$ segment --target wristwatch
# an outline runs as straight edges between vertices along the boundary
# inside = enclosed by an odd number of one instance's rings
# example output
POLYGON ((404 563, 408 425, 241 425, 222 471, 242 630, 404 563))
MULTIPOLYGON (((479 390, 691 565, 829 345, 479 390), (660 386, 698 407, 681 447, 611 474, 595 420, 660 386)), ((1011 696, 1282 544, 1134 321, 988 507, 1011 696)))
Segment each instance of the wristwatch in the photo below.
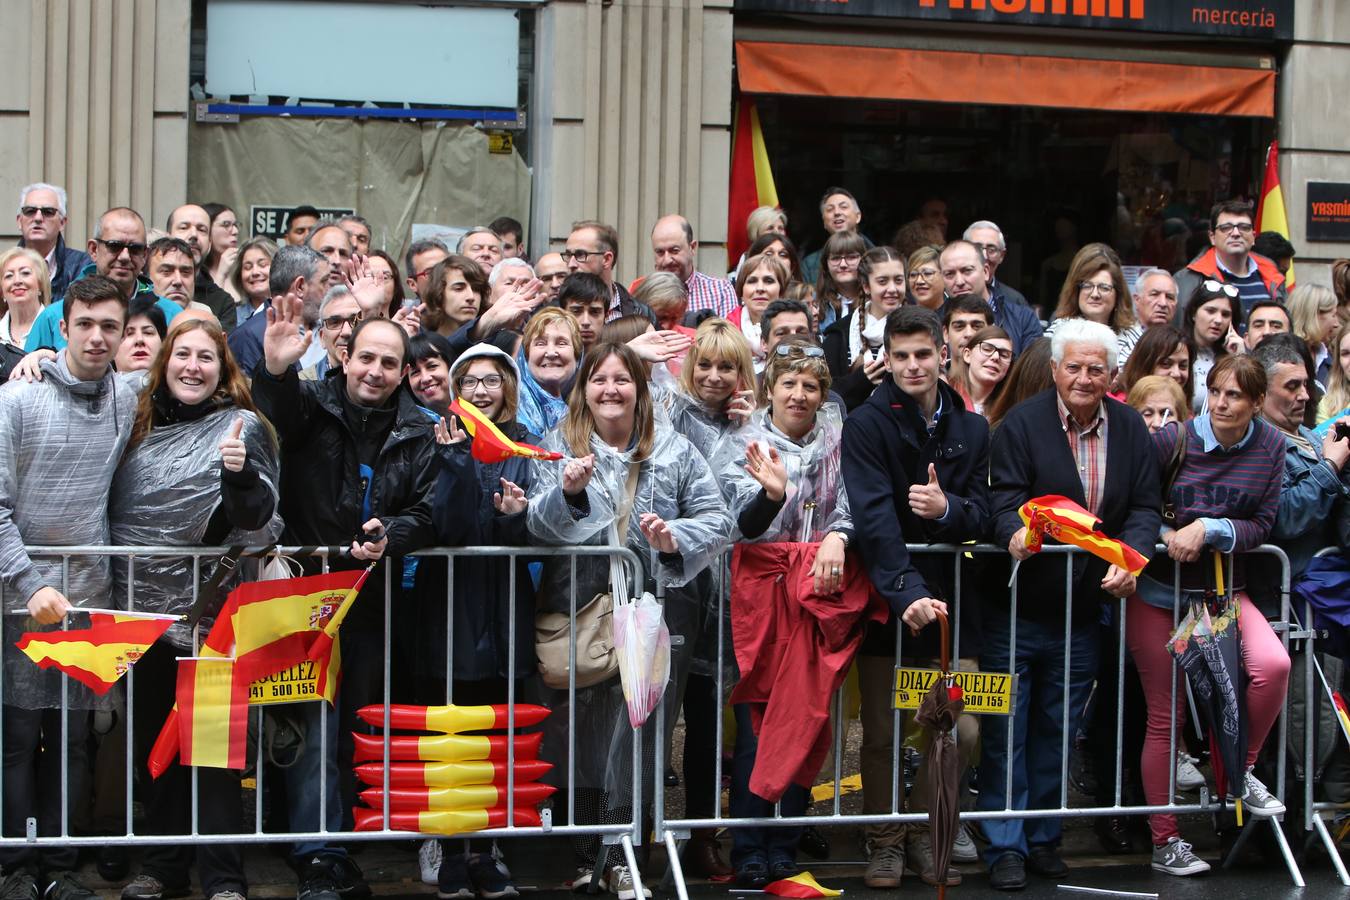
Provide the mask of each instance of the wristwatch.
POLYGON ((850 538, 848 534, 842 531, 835 531, 831 533, 840 538, 846 549, 850 544, 850 538))

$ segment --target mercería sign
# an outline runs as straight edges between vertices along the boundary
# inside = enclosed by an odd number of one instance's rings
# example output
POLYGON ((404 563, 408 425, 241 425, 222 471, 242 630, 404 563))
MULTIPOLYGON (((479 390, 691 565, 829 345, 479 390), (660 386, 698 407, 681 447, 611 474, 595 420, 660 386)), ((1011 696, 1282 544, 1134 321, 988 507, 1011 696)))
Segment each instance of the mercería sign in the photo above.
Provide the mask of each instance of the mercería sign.
POLYGON ((1294 0, 733 0, 736 12, 804 13, 914 19, 937 21, 1145 31, 1258 40, 1293 39, 1294 0))

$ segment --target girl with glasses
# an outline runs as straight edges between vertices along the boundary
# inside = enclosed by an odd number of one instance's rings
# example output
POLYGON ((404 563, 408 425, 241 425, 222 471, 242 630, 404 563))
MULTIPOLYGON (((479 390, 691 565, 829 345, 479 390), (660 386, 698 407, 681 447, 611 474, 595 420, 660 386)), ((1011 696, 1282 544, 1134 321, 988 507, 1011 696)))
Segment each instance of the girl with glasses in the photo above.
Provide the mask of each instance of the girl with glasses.
POLYGON ((208 246, 200 264, 210 277, 213 283, 223 287, 228 284, 228 276, 239 254, 241 226, 235 211, 220 203, 201 204, 209 215, 208 246))
POLYGON ((821 253, 821 263, 816 288, 820 311, 819 329, 822 334, 836 321, 849 313, 859 302, 862 290, 857 270, 863 255, 868 249, 865 240, 853 230, 834 233, 827 240, 821 253))
POLYGON ((964 364, 950 382, 964 401, 967 409, 981 415, 997 400, 1012 365, 1013 352, 1011 339, 1003 329, 997 326, 987 326, 976 333, 969 344, 961 352, 964 364))

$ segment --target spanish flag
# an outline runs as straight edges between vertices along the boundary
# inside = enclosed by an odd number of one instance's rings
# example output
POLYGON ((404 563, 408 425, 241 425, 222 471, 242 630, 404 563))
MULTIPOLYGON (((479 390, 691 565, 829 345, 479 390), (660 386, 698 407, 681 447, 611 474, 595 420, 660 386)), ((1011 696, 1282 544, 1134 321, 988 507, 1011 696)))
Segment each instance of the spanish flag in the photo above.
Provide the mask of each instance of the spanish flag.
POLYGON ((1058 495, 1046 495, 1028 500, 1019 510, 1019 516, 1027 527, 1026 546, 1033 551, 1039 551, 1043 536, 1048 536, 1062 543, 1076 546, 1137 576, 1147 564, 1148 559, 1125 543, 1109 537, 1096 530, 1101 521, 1069 498, 1058 495))
MULTIPOLYGON (((1268 149, 1262 186, 1254 224, 1255 232, 1272 231, 1288 239, 1289 229, 1279 176, 1278 161, 1278 142, 1273 140, 1268 149)), ((1292 263, 1285 277, 1286 286, 1291 289, 1295 284, 1294 269, 1292 263)))
MULTIPOLYGON (((505 807, 469 810, 407 811, 391 812, 389 825, 392 830, 444 835, 451 835, 479 831, 490 828, 502 828, 508 824, 505 807)), ((355 808, 353 812, 355 831, 377 831, 383 828, 383 810, 355 808)), ((518 827, 538 827, 541 823, 538 811, 527 808, 515 808, 514 813, 514 825, 518 827)))
POLYGON ((783 897, 796 898, 811 898, 836 897, 842 895, 841 891, 826 888, 820 885, 809 872, 803 872, 798 875, 774 881, 765 886, 764 893, 783 897))
MULTIPOLYGON (((389 737, 391 761, 446 761, 507 760, 508 746, 514 746, 514 757, 521 760, 537 758, 542 736, 542 731, 527 735, 511 736, 442 735, 426 736, 397 735, 389 737)), ((354 747, 353 761, 384 760, 384 735, 366 735, 353 733, 354 747)))
POLYGON ((185 765, 242 769, 246 763, 247 739, 248 681, 237 677, 236 661, 221 656, 179 660, 176 698, 181 762, 185 765))
MULTIPOLYGON (((296 578, 245 583, 231 592, 200 652, 202 657, 232 657, 231 674, 242 686, 243 703, 247 703, 248 685, 307 659, 311 647, 334 618, 340 621, 370 572, 370 568, 296 578)), ((226 766, 222 763, 193 761, 198 757, 180 755, 180 738, 190 726, 179 722, 183 712, 176 706, 170 713, 146 763, 156 778, 179 756, 184 765, 226 766)), ((324 696, 333 696, 325 667, 320 682, 324 696)), ((198 707, 198 715, 217 715, 218 707, 210 704, 198 707)), ((323 666, 340 666, 334 643, 334 657, 323 666)))
POLYGON ((543 460, 558 460, 563 458, 562 454, 545 450, 533 445, 512 441, 471 403, 461 403, 458 397, 450 404, 450 411, 459 417, 465 429, 472 438, 472 456, 484 464, 502 462, 515 456, 543 460))
MULTIPOLYGON (((426 731, 450 734, 509 728, 509 707, 505 704, 470 706, 447 705, 443 706, 420 706, 391 704, 389 708, 389 728, 407 731, 426 731)), ((515 704, 515 727, 527 727, 543 721, 551 713, 547 707, 529 704, 515 704)), ((366 724, 381 728, 385 727, 385 714, 383 705, 371 705, 357 709, 357 714, 366 724)))
MULTIPOLYGON (((382 762, 363 763, 355 766, 354 770, 358 778, 367 785, 382 787, 387 777, 391 788, 426 788, 457 787, 488 784, 502 786, 507 783, 507 764, 503 761, 475 760, 454 762, 422 762, 418 761, 390 762, 387 773, 382 762)), ((515 782, 519 784, 535 781, 545 776, 554 767, 551 763, 536 759, 516 760, 513 771, 515 782)))
POLYGON ((89 628, 24 633, 15 646, 42 668, 56 667, 89 688, 97 695, 104 696, 126 672, 173 623, 177 617, 128 614, 91 613, 89 628))
POLYGON ((756 106, 753 100, 743 95, 738 102, 733 137, 728 204, 727 247, 729 267, 735 266, 748 247, 747 222, 750 213, 759 206, 777 206, 779 202, 756 106))

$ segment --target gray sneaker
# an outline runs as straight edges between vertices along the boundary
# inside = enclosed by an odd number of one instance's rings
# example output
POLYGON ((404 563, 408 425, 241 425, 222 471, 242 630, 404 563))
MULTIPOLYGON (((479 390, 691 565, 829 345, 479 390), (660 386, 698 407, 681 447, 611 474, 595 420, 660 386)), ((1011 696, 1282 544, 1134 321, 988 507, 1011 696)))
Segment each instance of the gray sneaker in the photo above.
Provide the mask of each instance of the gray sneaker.
POLYGON ((185 887, 171 887, 166 885, 152 875, 141 873, 121 890, 121 900, 169 900, 187 895, 189 890, 185 887))
POLYGON ((615 865, 610 870, 608 880, 610 890, 617 896, 618 900, 635 900, 640 895, 648 900, 652 897, 652 891, 634 880, 631 870, 625 865, 615 865))
MULTIPOLYGON (((1272 817, 1283 815, 1286 811, 1285 805, 1269 791, 1250 769, 1246 773, 1244 782, 1245 792, 1241 798, 1244 811, 1255 817, 1272 817)), ((1229 798, 1230 803, 1236 798, 1230 791, 1229 798)))
POLYGON ((905 850, 903 846, 890 845, 870 848, 867 866, 863 878, 864 886, 876 889, 892 889, 900 886, 906 863, 905 850))
POLYGON ((1198 760, 1179 750, 1177 756, 1175 788, 1179 791, 1193 791, 1205 786, 1206 782, 1205 776, 1199 770, 1196 764, 1198 760))
POLYGON ((979 862, 979 851, 969 830, 965 823, 960 823, 952 849, 952 863, 970 864, 979 862))
POLYGON ((1211 870, 1210 865, 1195 854, 1190 844, 1177 838, 1173 838, 1165 845, 1154 848, 1152 858, 1152 869, 1176 876, 1186 876, 1205 873, 1211 870))
POLYGON ((216 892, 210 896, 209 900, 247 900, 246 896, 236 891, 227 890, 216 892))
POLYGON ((911 825, 907 831, 906 842, 906 858, 907 868, 917 874, 927 884, 935 886, 944 883, 948 886, 960 885, 962 878, 960 873, 948 866, 944 874, 936 873, 932 854, 930 830, 926 827, 917 827, 911 825))

